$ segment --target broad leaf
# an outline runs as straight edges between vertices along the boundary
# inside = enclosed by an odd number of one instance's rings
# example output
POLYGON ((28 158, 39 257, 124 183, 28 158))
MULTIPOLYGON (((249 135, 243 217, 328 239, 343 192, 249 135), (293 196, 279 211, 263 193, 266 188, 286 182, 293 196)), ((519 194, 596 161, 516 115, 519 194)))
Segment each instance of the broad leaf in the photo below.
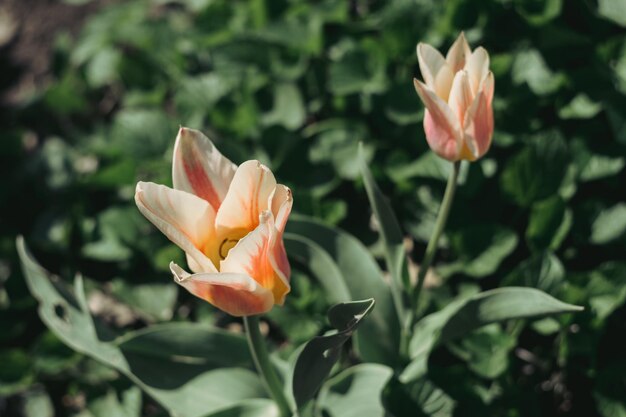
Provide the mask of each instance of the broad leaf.
POLYGON ((338 302, 346 302, 356 299, 375 298, 376 308, 369 319, 363 323, 355 338, 356 350, 364 361, 381 363, 393 366, 396 361, 399 343, 399 323, 394 307, 389 286, 385 283, 380 268, 369 252, 357 239, 338 229, 332 228, 312 219, 301 216, 293 216, 287 225, 285 243, 288 253, 305 264, 323 284, 329 299, 338 302))
POLYGON ((328 317, 331 325, 337 329, 336 333, 326 335, 314 338, 305 345, 299 356, 295 365, 292 386, 293 394, 299 409, 313 397, 329 374, 332 368, 339 358, 343 344, 350 338, 362 320, 374 307, 374 299, 337 304, 328 311, 328 317))
POLYGON ((393 415, 403 415, 407 410, 411 410, 411 415, 417 417, 452 417, 456 402, 441 389, 436 386, 427 378, 421 378, 405 384, 401 383, 396 377, 392 377, 388 382, 385 388, 383 400, 385 404, 385 408, 393 415))
POLYGON ((407 382, 421 377, 426 374, 428 358, 431 352, 437 345, 446 343, 487 324, 512 319, 535 318, 558 314, 581 311, 582 307, 564 303, 537 289, 518 287, 505 287, 480 293, 457 300, 438 312, 426 316, 416 324, 410 344, 409 353, 412 361, 402 373, 401 380, 407 382))
POLYGON ((319 393, 318 407, 327 415, 331 417, 382 417, 386 415, 382 400, 382 391, 394 372, 389 368, 381 365, 371 364, 360 364, 347 369, 326 382, 319 393))
POLYGON ((96 359, 120 371, 159 402, 172 414, 197 417, 237 404, 244 399, 265 397, 265 392, 259 378, 249 370, 252 366, 245 339, 221 330, 198 324, 184 323, 170 323, 117 337, 89 313, 83 290, 83 280, 77 276, 73 290, 58 278, 51 275, 35 262, 29 253, 22 238, 18 238, 17 245, 27 283, 32 294, 39 302, 39 314, 43 322, 64 342, 75 350, 96 359), (218 368, 221 366, 242 366, 233 368, 218 368))
POLYGON ((401 229, 394 213, 388 201, 378 187, 367 165, 362 145, 359 148, 360 168, 368 198, 375 217, 378 223, 385 249, 387 266, 392 276, 392 285, 393 295, 395 299, 396 307, 401 314, 402 311, 402 304, 401 291, 403 287, 408 292, 410 287, 403 236, 401 229))

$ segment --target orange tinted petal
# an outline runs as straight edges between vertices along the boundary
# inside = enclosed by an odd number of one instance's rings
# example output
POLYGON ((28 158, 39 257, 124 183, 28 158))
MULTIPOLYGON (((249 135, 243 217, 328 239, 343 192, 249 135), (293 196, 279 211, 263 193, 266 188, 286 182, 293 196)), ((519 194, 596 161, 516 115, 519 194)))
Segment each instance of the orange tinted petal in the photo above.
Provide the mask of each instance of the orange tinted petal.
POLYGON ((281 233, 283 232, 293 204, 292 192, 289 188, 279 183, 276 187, 275 191, 271 198, 271 210, 274 216, 276 228, 281 233))
POLYGON ((220 228, 244 230, 248 232, 254 230, 259 223, 259 217, 262 212, 270 208, 270 198, 274 192, 277 184, 273 174, 269 169, 258 161, 250 160, 240 165, 236 172, 229 189, 216 216, 216 227, 220 228))
POLYGON ((220 271, 225 272, 245 274, 251 277, 263 287, 272 292, 275 303, 282 304, 285 296, 290 291, 289 280, 290 269, 282 243, 282 239, 275 227, 272 214, 269 210, 262 213, 259 226, 239 241, 235 247, 231 249, 226 258, 220 263, 220 271))
POLYGON ((245 274, 229 273, 201 273, 191 275, 174 263, 170 263, 170 269, 176 282, 187 289, 192 294, 210 303, 229 314, 235 316, 245 316, 261 314, 271 310, 273 303, 272 293, 258 284, 255 280, 245 274))

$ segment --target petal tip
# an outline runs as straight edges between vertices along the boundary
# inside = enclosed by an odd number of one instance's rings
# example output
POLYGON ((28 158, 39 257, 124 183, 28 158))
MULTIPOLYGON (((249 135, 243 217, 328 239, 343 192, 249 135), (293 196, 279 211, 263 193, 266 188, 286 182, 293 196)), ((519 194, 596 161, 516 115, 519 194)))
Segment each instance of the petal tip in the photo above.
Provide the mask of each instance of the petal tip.
POLYGON ((175 282, 180 283, 181 283, 187 280, 190 276, 188 273, 175 263, 176 262, 170 261, 169 266, 170 270, 173 275, 174 279, 175 282))

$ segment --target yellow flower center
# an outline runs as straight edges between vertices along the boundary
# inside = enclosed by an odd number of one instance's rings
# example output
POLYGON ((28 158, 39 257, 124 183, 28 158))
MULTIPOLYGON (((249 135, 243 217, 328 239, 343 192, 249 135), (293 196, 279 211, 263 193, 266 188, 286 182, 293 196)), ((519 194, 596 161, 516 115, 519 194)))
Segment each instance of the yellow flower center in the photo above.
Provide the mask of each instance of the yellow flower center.
POLYGON ((220 262, 225 259, 232 248, 236 246, 239 241, 246 235, 248 234, 248 231, 243 229, 226 229, 218 232, 216 237, 209 242, 204 249, 204 252, 216 267, 219 272, 220 268, 220 262))

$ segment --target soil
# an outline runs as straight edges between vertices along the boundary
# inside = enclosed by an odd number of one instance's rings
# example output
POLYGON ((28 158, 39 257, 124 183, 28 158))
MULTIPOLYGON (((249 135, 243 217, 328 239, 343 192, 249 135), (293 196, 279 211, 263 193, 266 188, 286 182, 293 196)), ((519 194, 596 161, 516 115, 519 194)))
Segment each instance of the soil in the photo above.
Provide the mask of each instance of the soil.
POLYGON ((51 60, 54 43, 60 33, 65 32, 74 37, 78 35, 86 19, 106 4, 111 3, 115 0, 64 0, 1 0, 0 5, 0 105, 9 106, 17 104, 34 91, 46 85, 51 76, 51 60))

